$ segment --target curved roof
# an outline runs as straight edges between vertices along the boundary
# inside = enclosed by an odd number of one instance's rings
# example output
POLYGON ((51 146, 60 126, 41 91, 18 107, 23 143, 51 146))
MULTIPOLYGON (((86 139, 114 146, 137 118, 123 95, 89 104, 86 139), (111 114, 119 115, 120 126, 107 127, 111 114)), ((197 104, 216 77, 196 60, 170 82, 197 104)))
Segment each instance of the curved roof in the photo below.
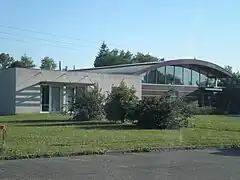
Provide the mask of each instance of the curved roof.
POLYGON ((96 68, 84 69, 74 70, 77 71, 85 71, 99 73, 120 74, 126 74, 139 75, 147 71, 158 68, 166 66, 178 66, 188 68, 198 71, 199 69, 202 74, 208 75, 208 77, 217 77, 221 78, 226 77, 232 77, 232 74, 227 71, 223 68, 213 63, 201 60, 191 59, 177 59, 175 60, 170 60, 157 62, 143 63, 129 64, 110 66, 100 67, 96 68))

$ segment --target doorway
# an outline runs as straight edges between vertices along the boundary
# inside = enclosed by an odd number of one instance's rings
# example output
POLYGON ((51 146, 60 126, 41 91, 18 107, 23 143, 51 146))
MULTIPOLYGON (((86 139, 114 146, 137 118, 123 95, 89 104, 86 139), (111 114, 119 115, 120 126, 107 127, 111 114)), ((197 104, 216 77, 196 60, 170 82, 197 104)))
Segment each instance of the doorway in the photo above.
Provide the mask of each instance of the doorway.
POLYGON ((51 89, 51 112, 60 112, 61 108, 60 101, 61 103, 60 95, 61 91, 60 87, 56 87, 52 86, 51 89))
POLYGON ((41 88, 41 100, 42 112, 49 112, 49 86, 47 85, 42 85, 41 88))
POLYGON ((72 87, 67 87, 67 103, 68 105, 72 105, 74 102, 74 88, 72 87))

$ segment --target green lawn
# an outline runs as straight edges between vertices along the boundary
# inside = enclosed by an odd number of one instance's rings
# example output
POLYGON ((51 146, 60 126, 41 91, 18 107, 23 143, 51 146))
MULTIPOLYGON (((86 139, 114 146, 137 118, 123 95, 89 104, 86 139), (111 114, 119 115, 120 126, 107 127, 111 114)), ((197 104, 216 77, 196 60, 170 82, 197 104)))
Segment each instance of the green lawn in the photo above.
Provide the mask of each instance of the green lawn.
POLYGON ((232 145, 238 146, 240 143, 240 117, 212 116, 198 116, 190 120, 195 124, 194 128, 187 128, 179 130, 168 130, 164 131, 158 130, 136 130, 133 125, 125 125, 111 124, 107 122, 81 122, 83 123, 69 121, 67 116, 43 114, 31 114, 29 115, 21 115, 0 117, 0 124, 6 124, 8 128, 8 131, 6 143, 6 151, 4 152, 4 156, 9 157, 21 158, 35 156, 50 156, 63 155, 69 153, 100 153, 106 150, 111 150, 115 149, 119 150, 124 149, 147 150, 157 147, 172 147, 179 146, 183 147, 188 146, 192 147, 209 146, 232 145))

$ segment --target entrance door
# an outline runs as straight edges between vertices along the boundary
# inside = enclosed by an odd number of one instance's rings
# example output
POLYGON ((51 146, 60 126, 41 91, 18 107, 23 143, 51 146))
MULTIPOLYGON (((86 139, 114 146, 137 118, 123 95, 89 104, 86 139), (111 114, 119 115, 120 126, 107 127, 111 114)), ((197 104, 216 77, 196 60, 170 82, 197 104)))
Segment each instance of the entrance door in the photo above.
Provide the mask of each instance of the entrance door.
POLYGON ((42 112, 48 112, 49 110, 49 86, 47 85, 41 85, 41 100, 42 112))
POLYGON ((51 90, 51 111, 54 112, 60 112, 60 87, 52 87, 51 90))
POLYGON ((67 104, 70 105, 74 102, 74 88, 70 87, 68 87, 67 90, 67 104))

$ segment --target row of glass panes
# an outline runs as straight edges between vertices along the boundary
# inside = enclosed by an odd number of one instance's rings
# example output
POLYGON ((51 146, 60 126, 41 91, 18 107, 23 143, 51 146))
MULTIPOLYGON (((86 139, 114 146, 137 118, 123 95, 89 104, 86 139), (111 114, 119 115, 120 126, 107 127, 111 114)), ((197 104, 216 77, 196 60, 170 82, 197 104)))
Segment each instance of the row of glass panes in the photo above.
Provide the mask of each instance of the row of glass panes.
POLYGON ((167 84, 186 85, 192 85, 209 86, 207 85, 214 86, 215 80, 216 79, 209 78, 200 71, 199 72, 190 69, 177 66, 167 66, 165 67, 161 67, 157 69, 149 71, 149 72, 143 74, 143 78, 142 82, 144 83, 155 84, 167 84))

